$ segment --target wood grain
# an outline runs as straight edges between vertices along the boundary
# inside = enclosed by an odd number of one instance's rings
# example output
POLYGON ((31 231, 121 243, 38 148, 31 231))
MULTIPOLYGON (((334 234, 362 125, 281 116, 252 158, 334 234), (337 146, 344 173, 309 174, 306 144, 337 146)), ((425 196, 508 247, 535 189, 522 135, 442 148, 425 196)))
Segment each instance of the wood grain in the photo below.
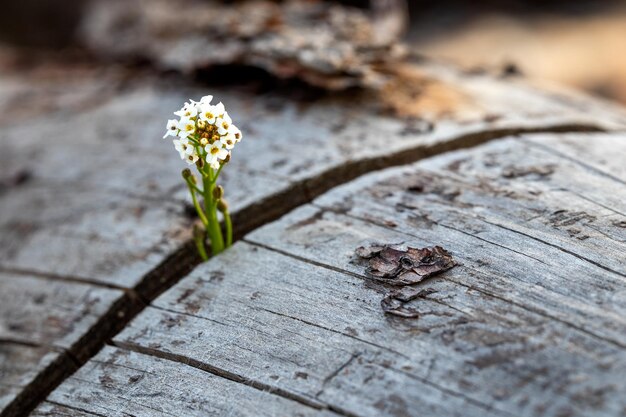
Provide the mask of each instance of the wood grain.
MULTIPOLYGON (((421 116, 397 113, 398 104, 406 101, 402 87, 388 96, 399 102, 383 102, 365 90, 298 100, 285 91, 258 94, 245 89, 177 85, 175 92, 168 81, 149 77, 128 81, 124 72, 87 70, 69 84, 81 94, 36 92, 37 71, 24 78, 14 74, 4 84, 2 106, 12 115, 3 119, 0 136, 0 258, 0 286, 7 289, 3 296, 2 337, 11 343, 26 343, 34 349, 61 349, 62 363, 75 359, 80 364, 89 357, 142 306, 139 300, 149 301, 174 283, 198 263, 188 241, 193 218, 179 172, 183 167, 167 140, 161 140, 164 121, 187 99, 211 93, 224 102, 246 134, 223 178, 239 236, 277 218, 329 189, 375 169, 404 164, 450 150, 473 146, 508 134, 526 132, 621 130, 626 124, 623 111, 592 99, 576 100, 543 93, 527 85, 467 74, 428 63, 405 69, 421 116), (44 108, 25 107, 25 111, 8 104, 30 94, 33 101, 46 101, 44 108), (13 275, 29 279, 17 281, 13 275)), ((49 372, 26 380, 48 381, 29 385, 42 393, 54 386, 54 379, 73 368, 53 369, 31 354, 21 369, 49 372)), ((618 192, 586 194, 619 212, 618 192)), ((609 323, 606 315, 601 336, 614 340, 619 329, 609 323)), ((619 265, 591 256, 592 260, 614 271, 619 265)), ((591 239, 586 243, 594 250, 604 241, 591 239)), ((611 243, 610 252, 620 249, 618 243, 611 243)), ((36 398, 22 390, 22 398, 36 398)), ((593 308, 589 314, 601 315, 593 308)))
POLYGON ((60 409, 72 416, 92 415, 105 416, 113 415, 190 416, 270 416, 283 415, 303 417, 310 416, 333 417, 335 413, 323 411, 271 393, 216 376, 194 367, 106 346, 92 361, 68 379, 68 383, 52 394, 48 400, 33 415, 48 415, 60 409), (104 391, 94 392, 93 387, 104 387, 104 391))
MULTIPOLYGON (((174 369, 196 368, 247 387, 259 387, 302 404, 348 416, 411 415, 619 416, 626 408, 623 398, 626 363, 623 311, 626 286, 623 256, 626 244, 619 204, 625 200, 620 183, 575 159, 552 152, 557 146, 537 136, 502 140, 470 150, 458 151, 407 166, 368 175, 335 189, 286 216, 255 231, 230 250, 199 267, 156 300, 113 340, 118 349, 166 360, 174 369), (419 246, 443 245, 460 265, 419 285, 432 291, 408 304, 419 312, 417 320, 385 316, 379 302, 391 289, 367 277, 365 264, 353 253, 358 246, 371 241, 419 246), (593 200, 606 192, 613 193, 599 204, 593 200), (578 195, 588 188, 597 190, 584 199, 578 195)), ((80 383, 69 379, 49 397, 60 404, 71 404, 61 393, 79 389, 80 383)), ((100 396, 123 385, 96 383, 88 389, 88 396, 100 396)), ((594 146, 597 141, 608 141, 605 134, 580 136, 575 146, 594 146)), ((614 134, 606 159, 619 158, 623 137, 614 134)), ((553 134, 549 140, 566 148, 572 136, 553 134)), ((105 404, 119 404, 120 394, 105 404)), ((93 360, 82 371, 97 366, 93 360)))

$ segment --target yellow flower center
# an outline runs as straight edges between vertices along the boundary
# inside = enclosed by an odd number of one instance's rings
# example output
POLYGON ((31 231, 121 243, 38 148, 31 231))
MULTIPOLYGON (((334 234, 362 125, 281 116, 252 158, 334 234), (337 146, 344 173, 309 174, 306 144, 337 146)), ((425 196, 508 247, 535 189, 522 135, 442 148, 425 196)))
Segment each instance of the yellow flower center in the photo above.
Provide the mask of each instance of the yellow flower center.
POLYGON ((212 147, 211 150, 211 154, 215 155, 216 154, 219 152, 219 148, 215 147, 212 147))

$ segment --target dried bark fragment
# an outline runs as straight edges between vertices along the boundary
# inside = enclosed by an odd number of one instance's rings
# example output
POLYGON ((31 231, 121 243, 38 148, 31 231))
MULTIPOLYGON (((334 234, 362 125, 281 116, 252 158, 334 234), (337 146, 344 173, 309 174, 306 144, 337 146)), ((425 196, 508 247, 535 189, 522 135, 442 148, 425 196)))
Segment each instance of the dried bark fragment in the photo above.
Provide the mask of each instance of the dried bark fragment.
POLYGON ((385 296, 381 302, 381 306, 384 312, 387 314, 393 315, 405 318, 419 318, 419 313, 416 309, 405 307, 405 304, 417 298, 425 298, 429 295, 437 292, 431 288, 421 289, 423 288, 409 287, 405 287, 398 290, 392 291, 385 296))
POLYGON ((398 245, 386 245, 374 243, 368 246, 362 246, 356 249, 356 254, 363 259, 368 259, 367 273, 372 279, 402 288, 389 292, 381 301, 381 307, 386 314, 407 318, 419 318, 419 313, 416 309, 405 307, 407 303, 417 298, 424 297, 436 291, 412 286, 421 282, 425 279, 454 267, 456 263, 448 251, 439 246, 420 248, 422 249, 409 247, 405 250, 398 245))
POLYGON ((355 253, 362 258, 369 259, 367 273, 372 278, 390 285, 402 286, 416 284, 431 276, 449 269, 456 264, 452 257, 446 250, 439 246, 423 248, 415 248, 409 247, 405 250, 389 245, 374 244, 367 247, 358 247, 355 253))

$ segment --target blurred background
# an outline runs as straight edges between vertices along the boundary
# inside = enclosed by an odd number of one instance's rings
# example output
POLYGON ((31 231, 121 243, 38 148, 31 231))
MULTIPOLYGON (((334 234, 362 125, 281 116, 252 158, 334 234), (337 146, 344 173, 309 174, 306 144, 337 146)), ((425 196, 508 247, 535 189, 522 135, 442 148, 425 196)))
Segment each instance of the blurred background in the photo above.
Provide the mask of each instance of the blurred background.
MULTIPOLYGON (((572 86, 606 98, 626 103, 626 2, 605 0, 474 0, 345 0, 327 2, 324 8, 333 3, 361 9, 368 16, 392 16, 384 21, 374 19, 374 28, 405 44, 411 52, 455 63, 471 71, 485 71, 500 70, 541 80, 548 80, 572 86)), ((320 2, 308 0, 282 2, 173 0, 163 7, 163 1, 33 0, 2 0, 0 18, 0 71, 6 73, 23 71, 50 61, 79 62, 123 62, 128 65, 143 65, 155 61, 153 56, 137 53, 143 47, 135 44, 125 50, 123 45, 142 35, 129 35, 125 38, 116 35, 139 23, 132 19, 145 12, 156 16, 140 16, 138 21, 159 22, 158 12, 149 10, 162 8, 164 16, 169 6, 174 11, 187 4, 207 4, 220 3, 220 7, 243 8, 233 19, 253 26, 267 10, 267 4, 301 3, 310 6, 320 2), (118 18, 94 16, 110 13, 108 9, 117 10, 118 18), (100 3, 95 9, 93 3, 100 3)), ((161 69, 185 72, 189 69, 176 64, 173 58, 155 66, 161 69)), ((240 28, 234 31, 216 29, 221 36, 257 37, 253 30, 245 35, 240 28)), ((229 64, 238 60, 231 55, 222 55, 209 63, 229 64)), ((268 72, 267 64, 245 61, 245 66, 258 66, 268 72)), ((268 27, 280 23, 266 19, 268 27)), ((274 74, 278 72, 270 68, 269 72, 274 74)), ((199 31, 201 27, 189 25, 199 31)))

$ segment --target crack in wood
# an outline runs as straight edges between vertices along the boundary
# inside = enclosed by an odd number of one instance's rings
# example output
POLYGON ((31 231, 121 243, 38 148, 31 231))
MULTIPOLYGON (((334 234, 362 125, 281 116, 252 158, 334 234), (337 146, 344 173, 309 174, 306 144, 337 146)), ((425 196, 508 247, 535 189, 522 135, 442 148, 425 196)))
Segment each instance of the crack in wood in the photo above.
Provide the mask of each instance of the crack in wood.
POLYGON ((394 354, 405 359, 409 359, 408 357, 400 352, 394 350, 386 347, 354 336, 347 333, 341 332, 303 319, 280 313, 268 309, 262 308, 254 308, 260 310, 279 316, 287 318, 298 321, 311 326, 315 327, 347 337, 363 343, 394 354))
POLYGON ((119 342, 113 341, 111 344, 119 348, 128 350, 143 354, 160 358, 190 366, 223 378, 266 392, 288 399, 295 401, 305 406, 316 409, 320 409, 328 408, 327 404, 318 401, 314 398, 285 390, 266 384, 262 382, 249 379, 235 373, 216 367, 204 363, 195 359, 142 346, 126 342, 119 342))
POLYGON ((626 182, 606 172, 584 162, 572 157, 565 154, 549 146, 532 141, 528 141, 529 145, 569 161, 578 165, 594 173, 603 177, 608 178, 622 185, 626 185, 626 182))
MULTIPOLYGON (((547 313, 505 298, 493 292, 488 291, 484 289, 472 286, 447 276, 441 276, 438 278, 449 281, 466 288, 494 298, 523 309, 527 311, 555 321, 581 332, 587 335, 603 341, 620 348, 626 349, 626 344, 604 337, 558 317, 547 313)), ((328 265, 306 259, 272 247, 261 245, 266 249, 309 263, 360 278, 365 279, 366 277, 328 265)), ((381 223, 376 222, 370 219, 358 216, 342 211, 338 211, 328 207, 311 204, 318 208, 330 212, 336 213, 380 227, 398 232, 398 230, 381 223)), ((464 267, 477 273, 482 272, 471 267, 464 266, 464 267)), ((257 242, 244 240, 248 243, 253 244, 259 244, 257 242)), ((404 232, 400 233, 413 237, 410 233, 404 232)), ((476 238, 473 234, 468 236, 476 238)))
POLYGON ((63 275, 48 273, 23 268, 5 267, 0 265, 0 272, 28 276, 33 276, 35 277, 49 279, 66 282, 84 284, 105 288, 118 290, 126 292, 133 292, 132 289, 100 281, 83 277, 63 275))
POLYGON ((626 277, 626 274, 614 270, 608 267, 590 259, 567 249, 534 236, 527 234, 520 230, 514 228, 508 227, 502 224, 491 222, 485 219, 481 219, 486 223, 497 227, 520 235, 539 242, 559 250, 576 258, 582 260, 609 272, 617 275, 622 277, 626 277))
POLYGON ((48 403, 61 407, 77 411, 86 414, 91 415, 97 417, 108 417, 105 415, 101 414, 92 412, 82 409, 78 407, 68 405, 55 402, 54 401, 46 400, 48 403))
MULTIPOLYGON (((295 182, 285 190, 248 206, 233 214, 233 222, 236 226, 233 239, 238 240, 251 231, 277 219, 295 208, 308 203, 328 190, 370 172, 411 163, 443 153, 477 146, 503 137, 534 133, 606 132, 604 128, 591 124, 578 124, 567 123, 549 126, 528 128, 500 128, 465 134, 430 146, 417 146, 387 155, 348 162, 325 171, 314 177, 295 182)), ((81 347, 76 344, 76 349, 81 352, 75 357, 81 367, 153 300, 180 280, 199 264, 200 260, 195 251, 193 242, 188 241, 143 277, 133 289, 110 287, 126 291, 123 303, 118 302, 88 332, 90 342, 81 347)), ((72 359, 64 359, 73 365, 64 369, 45 369, 0 413, 0 417, 26 416, 76 369, 72 359)), ((60 276, 53 274, 38 274, 48 278, 85 283, 85 278, 60 276)), ((10 271, 17 273, 32 273, 24 270, 10 271)), ((356 276, 346 270, 340 272, 356 276)), ((324 267, 333 269, 326 265, 318 264, 324 267)))
POLYGON ((342 364, 330 374, 322 381, 322 386, 320 390, 316 393, 315 397, 318 398, 323 392, 327 384, 335 378, 341 372, 345 369, 357 358, 362 355, 362 352, 354 352, 351 356, 347 361, 342 364))

